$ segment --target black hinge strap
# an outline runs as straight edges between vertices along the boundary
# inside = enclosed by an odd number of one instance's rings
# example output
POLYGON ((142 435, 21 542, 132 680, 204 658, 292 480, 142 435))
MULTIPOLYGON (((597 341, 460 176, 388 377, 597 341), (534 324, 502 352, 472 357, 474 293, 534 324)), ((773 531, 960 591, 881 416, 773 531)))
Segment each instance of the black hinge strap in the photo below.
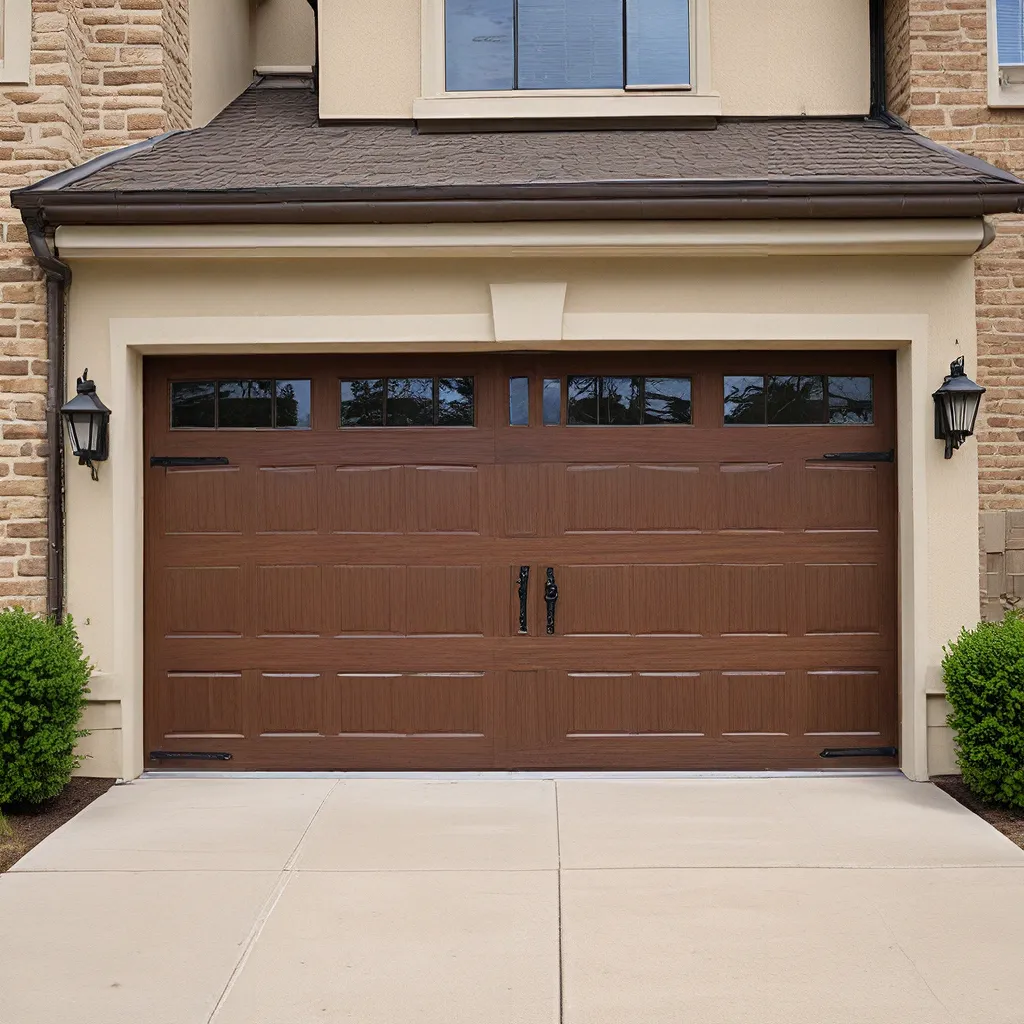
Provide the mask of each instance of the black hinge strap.
POLYGON ((819 757, 824 758, 857 757, 879 757, 894 758, 898 756, 898 748, 890 746, 891 747, 861 747, 839 748, 827 748, 821 751, 819 757))
POLYGON ((200 760, 227 761, 232 759, 232 754, 227 752, 189 752, 154 750, 149 753, 150 760, 200 760))
POLYGON ((894 462, 895 456, 895 450, 887 451, 865 452, 838 452, 826 453, 821 457, 826 460, 835 461, 858 462, 894 462))
POLYGON ((150 467, 178 467, 201 466, 229 465, 229 459, 225 457, 184 457, 150 456, 150 467))

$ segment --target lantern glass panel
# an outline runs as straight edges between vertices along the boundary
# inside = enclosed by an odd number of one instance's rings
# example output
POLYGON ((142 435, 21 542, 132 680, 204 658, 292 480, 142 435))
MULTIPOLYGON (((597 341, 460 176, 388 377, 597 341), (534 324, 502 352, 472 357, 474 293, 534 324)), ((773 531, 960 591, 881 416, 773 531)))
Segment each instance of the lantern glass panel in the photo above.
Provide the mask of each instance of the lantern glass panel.
POLYGON ((99 416, 85 411, 71 413, 68 418, 73 452, 76 456, 86 452, 94 451, 96 446, 94 433, 98 433, 98 426, 99 416))
POLYGON ((965 433, 968 427, 967 414, 968 400, 966 395, 962 394, 952 394, 949 399, 950 417, 951 425, 954 431, 958 433, 965 433))

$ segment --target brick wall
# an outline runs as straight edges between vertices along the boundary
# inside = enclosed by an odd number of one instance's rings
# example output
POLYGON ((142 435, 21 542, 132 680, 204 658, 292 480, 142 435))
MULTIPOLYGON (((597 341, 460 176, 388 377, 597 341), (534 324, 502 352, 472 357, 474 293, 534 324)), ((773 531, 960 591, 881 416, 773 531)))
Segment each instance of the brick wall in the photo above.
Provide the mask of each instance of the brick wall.
POLYGON ((20 217, 9 205, 8 192, 110 149, 174 128, 189 127, 191 116, 187 0, 33 0, 31 80, 28 85, 0 85, 0 472, 0 606, 19 603, 34 611, 45 611, 46 577, 46 463, 45 396, 47 383, 45 285, 30 253, 20 217))
MULTIPOLYGON (((997 236, 993 244, 976 257, 976 289, 978 305, 978 381, 988 389, 977 428, 982 518, 982 605, 986 618, 1017 602, 1016 573, 1024 570, 1024 511, 1024 230, 1024 217, 995 217, 997 236)), ((990 109, 987 105, 987 17, 985 0, 888 0, 886 10, 889 101, 892 109, 925 135, 1024 177, 1024 109, 990 109)))

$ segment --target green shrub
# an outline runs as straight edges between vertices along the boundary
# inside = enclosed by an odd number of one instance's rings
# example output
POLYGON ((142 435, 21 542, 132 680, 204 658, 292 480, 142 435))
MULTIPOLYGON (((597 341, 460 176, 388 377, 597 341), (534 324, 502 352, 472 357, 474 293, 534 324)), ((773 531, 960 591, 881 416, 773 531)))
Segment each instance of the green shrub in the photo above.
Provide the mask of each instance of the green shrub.
POLYGON ((1008 612, 1001 622, 980 624, 973 630, 962 630, 960 636, 945 651, 943 670, 948 700, 953 709, 947 721, 956 732, 957 757, 966 787, 986 802, 1024 809, 1024 618, 1018 612, 1008 612))
POLYGON ((78 725, 85 703, 91 667, 83 652, 70 616, 61 623, 33 616, 17 607, 0 613, 0 805, 11 803, 34 803, 56 796, 64 789, 80 760, 73 755, 77 739, 86 734, 78 725))

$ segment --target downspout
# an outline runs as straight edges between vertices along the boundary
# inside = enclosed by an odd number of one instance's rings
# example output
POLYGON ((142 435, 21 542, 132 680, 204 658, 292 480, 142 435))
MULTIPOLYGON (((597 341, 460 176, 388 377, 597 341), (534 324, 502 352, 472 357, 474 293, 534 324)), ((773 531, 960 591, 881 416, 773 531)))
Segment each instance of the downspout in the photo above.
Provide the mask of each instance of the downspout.
POLYGON ((307 0, 312 9, 314 17, 314 61, 312 70, 313 72, 313 89, 314 93, 318 93, 319 83, 319 37, 318 14, 318 0, 307 0))
POLYGON ((873 119, 888 120, 886 92, 886 76, 884 0, 869 0, 870 72, 870 102, 869 117, 873 119))
POLYGON ((64 442, 60 408, 63 403, 65 382, 65 345, 67 321, 67 295, 71 282, 71 271, 69 266, 57 258, 51 238, 47 233, 44 215, 38 210, 24 210, 23 217, 27 228, 29 245, 46 278, 47 352, 48 363, 46 417, 48 450, 47 471, 47 530, 48 548, 47 571, 47 614, 60 620, 64 612, 64 442))

